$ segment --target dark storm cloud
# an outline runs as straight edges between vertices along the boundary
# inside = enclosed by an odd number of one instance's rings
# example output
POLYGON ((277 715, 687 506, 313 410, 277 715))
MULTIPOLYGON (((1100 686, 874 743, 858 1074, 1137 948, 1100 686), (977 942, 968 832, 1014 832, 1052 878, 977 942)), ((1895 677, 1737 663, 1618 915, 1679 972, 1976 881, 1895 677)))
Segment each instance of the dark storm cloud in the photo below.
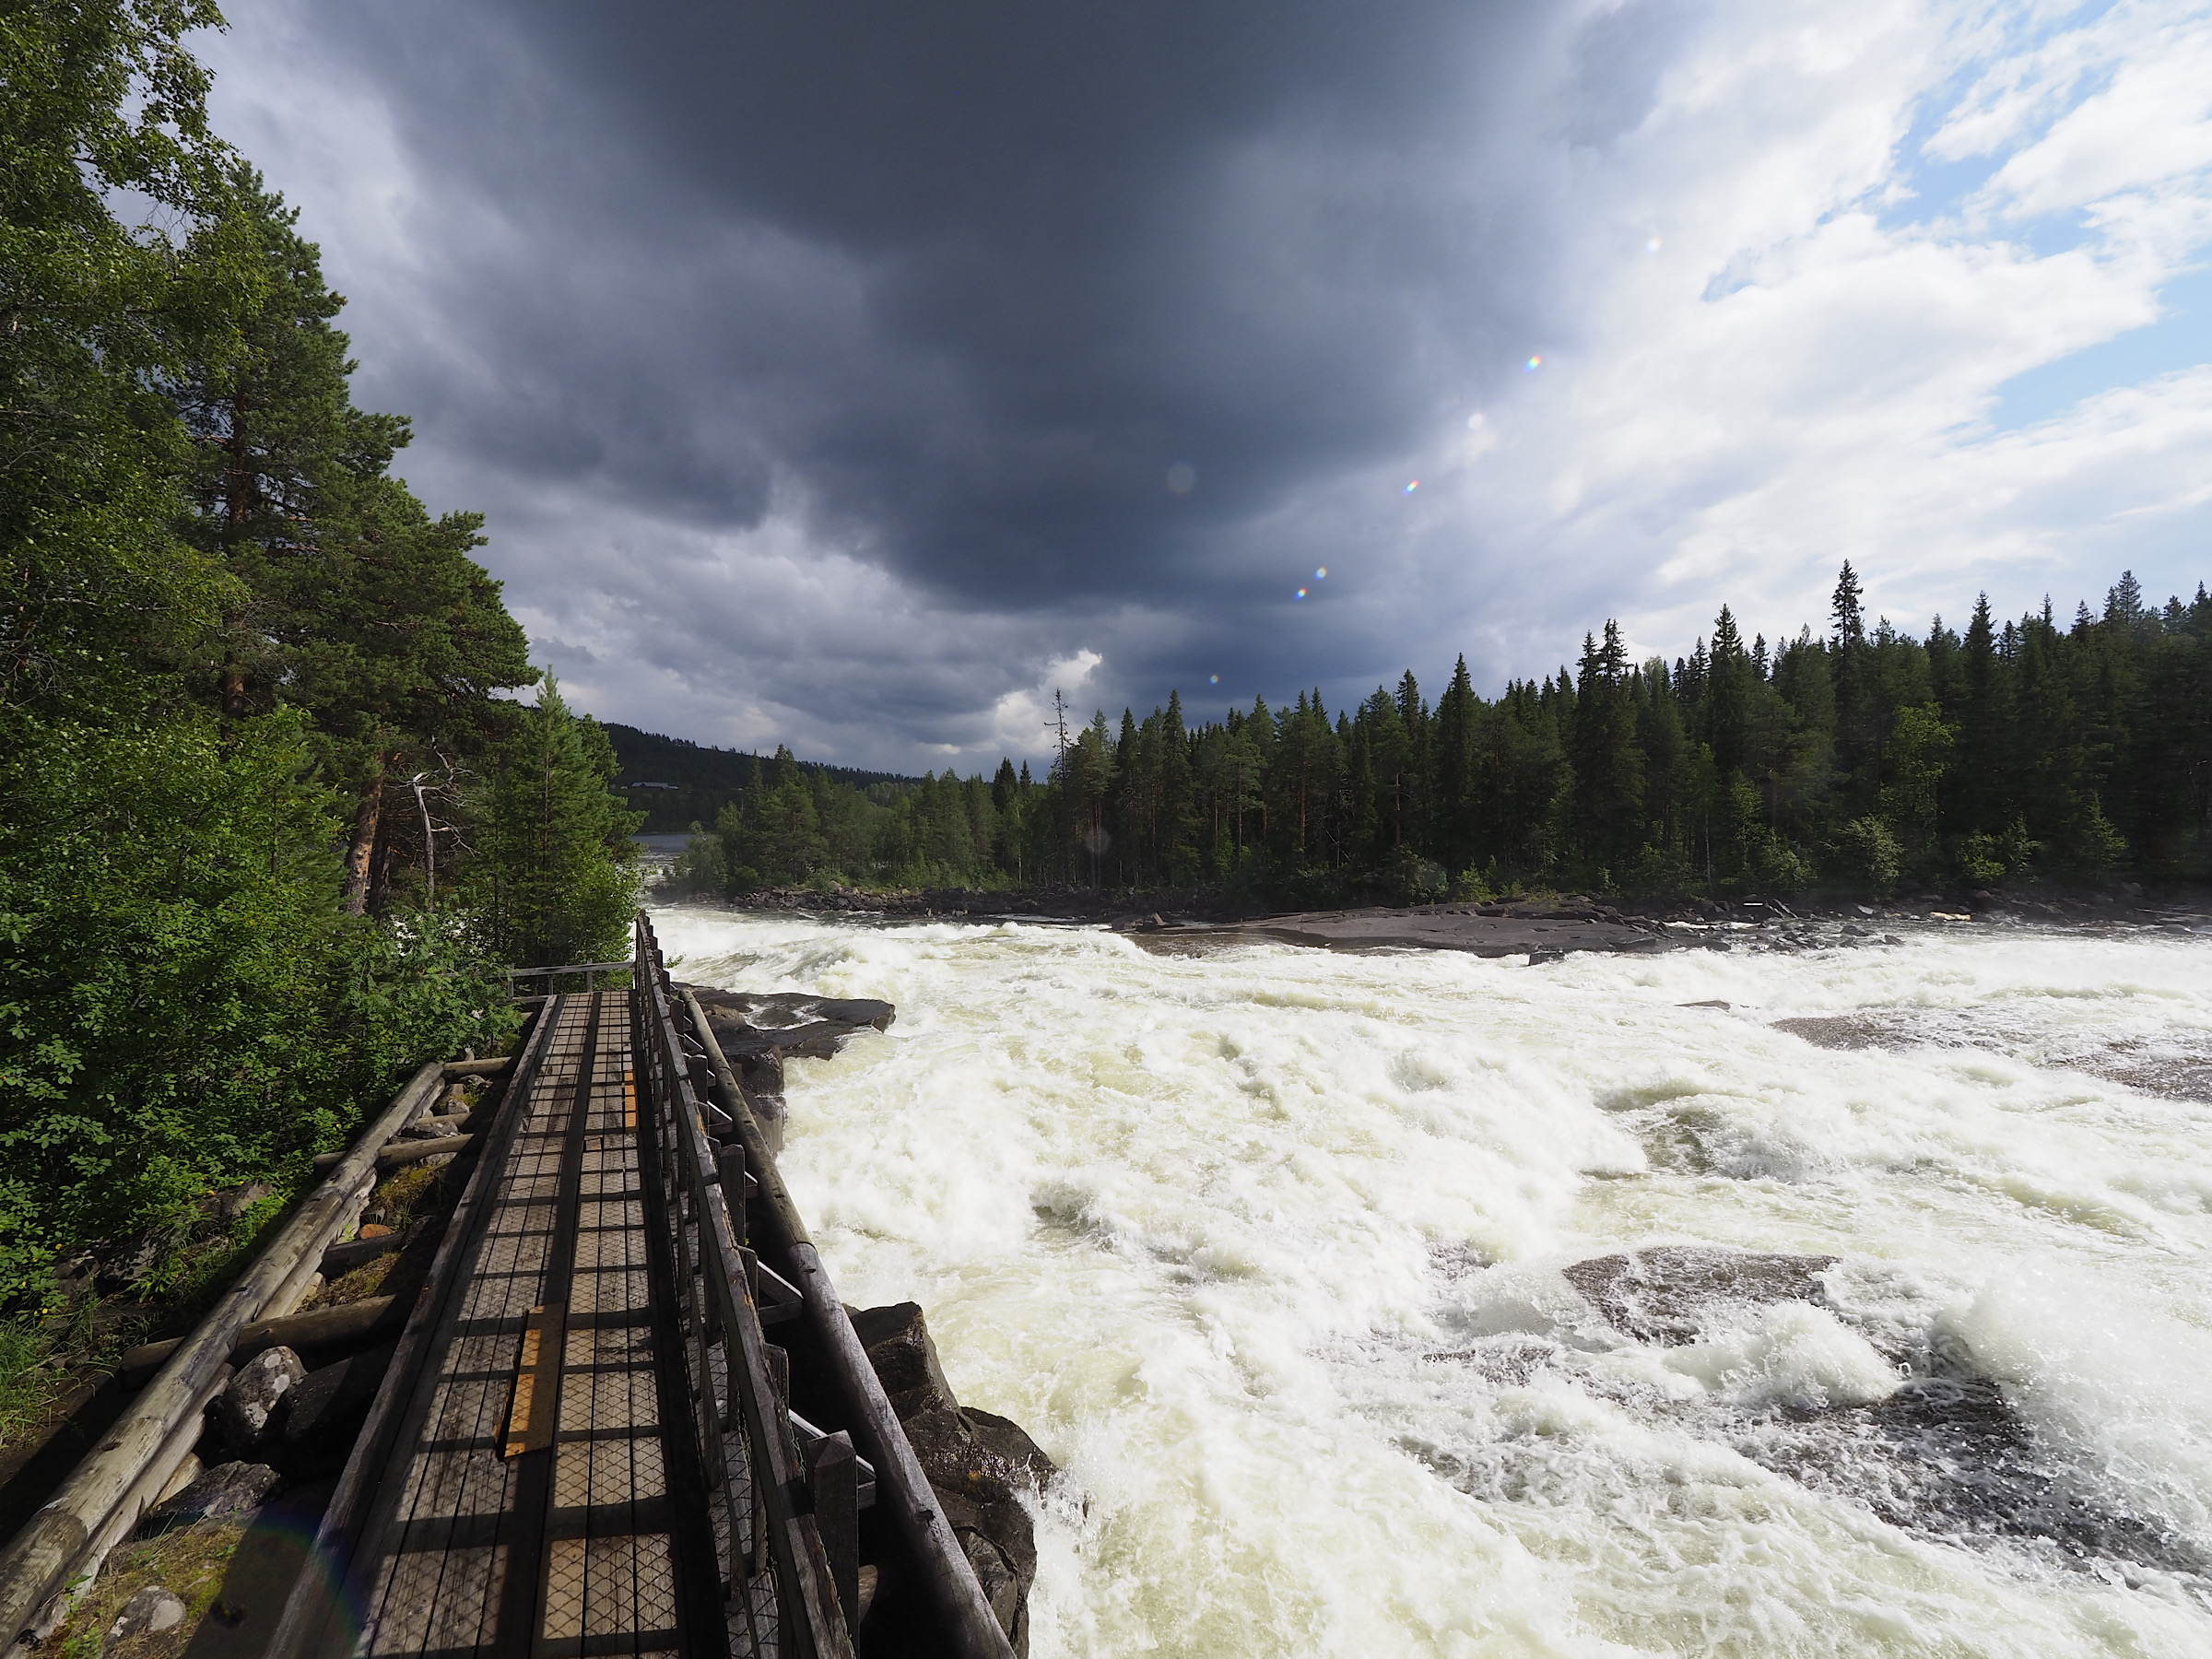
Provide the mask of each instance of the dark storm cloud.
POLYGON ((491 234, 445 250, 449 324, 500 371, 465 389, 401 382, 399 394, 440 412, 441 435, 517 474, 595 481, 702 524, 758 518, 775 468, 788 468, 881 559, 916 581, 1001 603, 1222 585, 1218 536, 1304 478, 1403 448, 1410 426, 1507 370, 1539 310, 1516 241, 1511 191, 1470 185, 1490 124, 1538 43, 1539 7, 624 6, 354 7, 337 17, 347 52, 396 104, 398 127, 441 188, 488 204, 491 234), (1178 500, 1162 483, 1175 460, 1195 465, 1200 488, 1178 500), (1425 324, 1443 310, 1455 325, 1444 347, 1425 324))
POLYGON ((218 119, 299 206, 353 304, 361 399, 418 417, 406 470, 431 504, 488 511, 488 565, 583 707, 686 735, 899 766, 1035 753, 1053 687, 1090 706, 1279 699, 1318 683, 1338 705, 1411 664, 1432 691, 1462 648, 1482 685, 1552 667, 1608 614, 1643 648, 1684 649, 1724 598, 1770 636, 1818 618, 1839 559, 1851 556, 1891 616, 1957 612, 1980 585, 2014 608, 2051 587, 2097 594, 2123 563, 2171 588, 2194 582, 2212 374, 2171 353, 2128 386, 1993 426, 2020 379, 2161 316, 2212 220, 2201 86, 2212 36, 2133 7, 2063 18, 2005 0, 1973 29, 1921 0, 1869 9, 1734 0, 1572 0, 1571 5, 644 6, 233 0, 231 35, 212 42, 218 119), (1921 202, 1923 173, 1980 157, 1988 183, 1921 202))
MULTIPOLYGON (((494 512, 494 566, 563 639, 616 616, 669 660, 709 665, 759 601, 674 602, 686 537, 759 529, 782 502, 825 548, 896 577, 938 630, 973 625, 978 648, 924 662, 900 640, 873 677, 812 651, 784 664, 784 695, 818 714, 965 740, 993 700, 1088 641, 1110 655, 1095 692, 1147 701, 1206 677, 1268 690, 1382 670, 1409 647, 1404 604, 1351 606, 1286 652, 1278 609, 1309 566, 1391 533, 1300 498, 1404 453, 1503 383, 1532 341, 1561 335, 1540 205, 1559 148, 1633 127, 1663 56, 1664 14, 1636 9, 1581 32, 1550 9, 1497 5, 627 6, 521 4, 318 8, 296 43, 380 99, 415 182, 406 295, 359 295, 368 394, 417 415, 435 476, 494 512), (556 492, 634 532, 621 550, 567 547, 545 503, 556 492), (1564 117, 1530 101, 1559 70, 1573 89, 1564 117), (1179 462, 1196 487, 1168 488, 1179 462)), ((1418 576, 1399 551, 1369 559, 1378 584, 1418 576)), ((686 683, 708 700, 738 689, 694 665, 686 683)), ((308 202, 311 231, 347 208, 308 202)), ((251 8, 231 48, 253 58, 251 8)))

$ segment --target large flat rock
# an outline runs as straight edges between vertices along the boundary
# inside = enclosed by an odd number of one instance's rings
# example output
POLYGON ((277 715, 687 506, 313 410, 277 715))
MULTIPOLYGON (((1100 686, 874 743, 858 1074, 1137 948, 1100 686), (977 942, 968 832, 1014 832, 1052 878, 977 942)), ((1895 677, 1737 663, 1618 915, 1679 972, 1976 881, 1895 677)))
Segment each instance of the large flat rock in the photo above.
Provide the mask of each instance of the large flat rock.
POLYGON ((1392 947, 1456 950, 1490 958, 1527 954, 1540 959, 1577 951, 1657 951, 1667 944, 1655 931, 1594 910, 1470 906, 1394 910, 1358 910, 1306 912, 1271 917, 1241 924, 1237 931, 1304 946, 1341 949, 1392 947))

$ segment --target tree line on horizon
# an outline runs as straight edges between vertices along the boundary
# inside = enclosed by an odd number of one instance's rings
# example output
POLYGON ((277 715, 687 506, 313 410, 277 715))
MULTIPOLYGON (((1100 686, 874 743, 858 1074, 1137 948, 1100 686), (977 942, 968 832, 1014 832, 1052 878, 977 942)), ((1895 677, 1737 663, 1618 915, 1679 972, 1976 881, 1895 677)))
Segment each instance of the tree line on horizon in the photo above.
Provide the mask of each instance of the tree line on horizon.
POLYGON ((502 966, 618 953, 636 889, 631 816, 606 794, 617 769, 603 732, 569 713, 472 551, 482 543, 480 514, 430 514, 391 468, 411 434, 406 418, 355 407, 341 308, 291 210, 206 124, 207 76, 182 40, 221 17, 196 0, 109 0, 0 14, 0 1307, 38 1302, 59 1258, 90 1241, 179 1227, 212 1188, 261 1178, 278 1186, 267 1213, 416 1065, 512 1030, 502 966), (534 708, 509 695, 539 684, 534 708))
POLYGON ((1908 882, 1977 888, 2039 877, 2085 881, 2113 870, 2200 878, 2212 872, 2212 597, 2148 605, 2131 572, 2063 625, 2050 608, 2000 622, 1981 595, 1962 632, 1936 618, 1924 638, 1865 618, 1863 586, 1847 561, 1834 589, 1827 634, 1746 642, 1728 606, 1686 656, 1630 663, 1615 621, 1586 636, 1576 665, 1480 697, 1462 657, 1433 705, 1410 671, 1349 710, 1327 711, 1319 690, 1192 724, 1177 694, 1140 721, 1126 709, 1116 730, 1102 712, 1059 742, 1046 777, 1004 760, 992 779, 931 776, 888 802, 807 773, 781 748, 678 863, 678 888, 738 896, 771 886, 863 885, 1241 889, 1258 902, 1494 896, 1559 886, 1659 896, 1835 888, 1882 895, 1908 882))

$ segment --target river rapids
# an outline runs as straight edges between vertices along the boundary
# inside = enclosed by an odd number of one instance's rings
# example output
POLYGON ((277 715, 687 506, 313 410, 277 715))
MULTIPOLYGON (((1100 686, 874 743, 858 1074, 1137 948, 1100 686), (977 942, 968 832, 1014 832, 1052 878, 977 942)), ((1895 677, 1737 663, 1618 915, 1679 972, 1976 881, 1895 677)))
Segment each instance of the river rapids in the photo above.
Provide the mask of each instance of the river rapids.
POLYGON ((850 1304, 920 1301, 959 1398, 1023 1423, 1066 1473, 1040 1500, 1033 1655, 2211 1655, 2212 1628, 2212 937, 1938 924, 1819 948, 1524 959, 1138 940, 1097 928, 951 924, 872 927, 674 906, 654 917, 677 977, 721 986, 891 1000, 898 1020, 829 1061, 791 1063, 785 1175, 850 1304))

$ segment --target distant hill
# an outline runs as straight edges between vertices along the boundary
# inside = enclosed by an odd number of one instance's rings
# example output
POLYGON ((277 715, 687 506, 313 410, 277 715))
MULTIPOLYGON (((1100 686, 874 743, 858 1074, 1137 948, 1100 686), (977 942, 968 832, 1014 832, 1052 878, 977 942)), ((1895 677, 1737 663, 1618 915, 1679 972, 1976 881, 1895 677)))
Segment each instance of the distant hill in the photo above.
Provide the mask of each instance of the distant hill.
MULTIPOLYGON (((741 794, 757 757, 752 753, 708 747, 614 723, 603 723, 621 767, 618 786, 623 788, 632 809, 647 812, 644 833, 682 832, 695 822, 711 827, 722 806, 741 794)), ((918 778, 801 761, 802 768, 887 801, 917 783, 918 778)))

